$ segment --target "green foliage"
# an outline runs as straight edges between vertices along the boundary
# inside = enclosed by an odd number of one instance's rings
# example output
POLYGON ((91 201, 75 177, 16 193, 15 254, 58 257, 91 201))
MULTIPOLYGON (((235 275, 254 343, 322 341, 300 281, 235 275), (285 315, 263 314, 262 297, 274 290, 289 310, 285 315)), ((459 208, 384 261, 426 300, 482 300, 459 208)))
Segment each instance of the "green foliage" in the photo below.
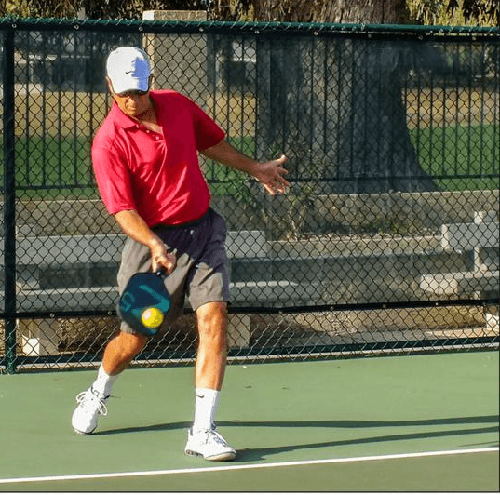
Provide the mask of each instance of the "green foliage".
MULTIPOLYGON (((211 184, 211 191, 213 195, 218 196, 229 195, 233 196, 241 203, 251 207, 256 207, 255 198, 249 186, 250 179, 247 174, 233 169, 228 168, 215 162, 210 162, 204 171, 208 180, 211 184)), ((247 137, 229 139, 230 141, 238 150, 253 157, 255 153, 255 148, 254 139, 247 137)))
MULTIPOLYGON (((97 197, 93 173, 90 163, 90 142, 84 138, 75 139, 63 137, 58 138, 48 137, 31 137, 30 139, 18 138, 16 142, 16 156, 15 160, 16 178, 16 186, 19 195, 24 196, 45 198, 62 194, 63 196, 75 194, 80 197, 97 197)), ((0 139, 0 157, 1 161, 0 172, 3 179, 3 146, 2 139, 0 139)))
MULTIPOLYGON (((206 10, 208 5, 209 18, 215 20, 248 20, 261 19, 267 4, 259 0, 134 0, 127 1, 111 0, 99 2, 95 0, 6 0, 5 12, 0 11, 0 15, 10 15, 22 17, 71 18, 77 17, 80 9, 84 8, 87 17, 91 19, 141 19, 143 10, 206 10)), ((406 0, 406 12, 401 12, 400 19, 409 18, 410 24, 498 26, 500 22, 500 2, 496 0, 406 0)), ((271 10, 268 14, 275 18, 306 22, 319 19, 331 21, 346 13, 335 12, 342 7, 336 7, 334 3, 324 0, 312 2, 302 0, 291 2, 269 2, 271 10)), ((349 6, 350 11, 354 11, 357 7, 349 6)), ((396 3, 394 8, 402 8, 396 3)))
POLYGON ((85 8, 85 15, 91 19, 141 19, 143 10, 180 10, 184 9, 201 10, 205 9, 206 2, 202 0, 130 0, 126 1, 118 0, 97 1, 93 0, 7 0, 7 14, 21 17, 44 18, 74 18, 78 17, 80 10, 85 8))
POLYGON ((500 22, 500 2, 497 0, 407 0, 407 7, 409 11, 410 22, 414 24, 433 25, 466 26, 466 25, 487 27, 492 26, 498 26, 500 22))
POLYGON ((443 190, 450 191, 473 190, 494 190, 500 187, 498 176, 499 172, 498 163, 499 155, 498 126, 494 125, 486 126, 462 127, 447 127, 416 129, 411 130, 411 138, 418 155, 419 163, 430 174, 439 178, 435 181, 443 190))

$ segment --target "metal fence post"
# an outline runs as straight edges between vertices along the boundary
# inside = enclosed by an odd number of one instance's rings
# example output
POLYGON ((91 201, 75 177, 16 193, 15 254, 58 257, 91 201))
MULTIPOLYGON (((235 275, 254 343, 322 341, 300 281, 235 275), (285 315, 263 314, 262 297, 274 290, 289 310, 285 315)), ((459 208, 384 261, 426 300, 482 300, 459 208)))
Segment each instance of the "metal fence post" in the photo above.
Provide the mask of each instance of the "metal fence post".
MULTIPOLYGON (((150 58, 153 67, 154 77, 153 82, 155 89, 164 89, 171 88, 189 94, 190 98, 202 104, 206 101, 208 87, 206 63, 207 57, 207 37, 201 34, 197 36, 188 36, 181 34, 169 34, 167 44, 165 38, 154 34, 146 34, 143 39, 144 47, 150 58), (201 41, 197 43, 198 37, 201 41)), ((207 21, 207 11, 171 10, 151 10, 143 12, 143 20, 168 21, 207 21)))
POLYGON ((4 157, 4 236, 5 296, 5 341, 6 371, 14 374, 16 366, 16 240, 15 232, 16 210, 15 155, 15 139, 14 128, 15 122, 14 83, 15 79, 14 72, 14 31, 10 29, 5 32, 3 47, 4 51, 3 60, 3 107, 4 157))

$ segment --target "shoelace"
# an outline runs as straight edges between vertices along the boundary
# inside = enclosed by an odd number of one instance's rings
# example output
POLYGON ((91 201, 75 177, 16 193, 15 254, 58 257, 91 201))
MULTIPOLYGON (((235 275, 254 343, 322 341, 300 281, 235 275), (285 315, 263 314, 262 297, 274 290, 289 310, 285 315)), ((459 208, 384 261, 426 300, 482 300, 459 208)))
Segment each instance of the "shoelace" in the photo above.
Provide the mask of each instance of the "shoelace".
POLYGON ((87 390, 87 391, 82 392, 76 396, 77 403, 87 410, 90 411, 97 409, 98 413, 103 416, 107 416, 107 409, 102 399, 96 394, 91 391, 87 390), (95 405, 93 404, 98 403, 95 405))
POLYGON ((228 447, 227 443, 223 437, 217 432, 213 429, 211 430, 207 430, 206 433, 206 443, 208 444, 211 440, 225 447, 228 447))

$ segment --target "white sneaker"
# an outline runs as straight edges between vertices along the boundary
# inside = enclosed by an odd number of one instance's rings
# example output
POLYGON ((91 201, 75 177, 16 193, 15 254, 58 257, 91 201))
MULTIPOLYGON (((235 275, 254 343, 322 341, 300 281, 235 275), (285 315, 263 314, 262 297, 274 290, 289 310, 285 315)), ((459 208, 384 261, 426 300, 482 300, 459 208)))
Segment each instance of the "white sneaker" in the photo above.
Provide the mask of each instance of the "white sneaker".
POLYGON ((110 396, 104 396, 93 390, 91 386, 87 391, 83 392, 76 396, 76 400, 78 405, 74 411, 72 419, 72 423, 75 433, 80 434, 92 434, 97 427, 99 415, 106 416, 107 414, 107 409, 105 405, 109 399, 110 396))
POLYGON ((227 461, 235 459, 236 455, 236 450, 228 445, 223 437, 213 428, 209 430, 194 431, 191 427, 188 431, 188 439, 184 451, 186 455, 203 457, 205 460, 212 461, 227 461))

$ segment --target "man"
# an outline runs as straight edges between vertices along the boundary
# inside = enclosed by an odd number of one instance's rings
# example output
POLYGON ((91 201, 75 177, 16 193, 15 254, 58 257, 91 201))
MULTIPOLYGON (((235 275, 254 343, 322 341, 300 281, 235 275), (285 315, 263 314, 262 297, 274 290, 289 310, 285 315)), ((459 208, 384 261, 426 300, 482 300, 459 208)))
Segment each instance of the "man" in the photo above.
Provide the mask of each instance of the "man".
MULTIPOLYGON (((214 419, 222 386, 226 362, 226 305, 229 299, 227 261, 224 249, 225 231, 224 220, 209 207, 210 194, 198 162, 198 152, 229 167, 246 172, 261 182, 269 193, 284 192, 289 183, 284 178, 286 156, 262 164, 242 154, 224 140, 224 131, 192 101, 178 93, 170 90, 156 91, 150 89, 151 73, 147 55, 136 47, 119 47, 108 56, 106 79, 114 104, 95 137, 92 148, 93 167, 103 202, 128 237, 117 278, 119 292, 122 293, 132 273, 164 268, 169 275, 165 283, 172 299, 171 307, 164 324, 170 323, 181 314, 185 295, 195 311, 199 338, 195 375, 195 412, 193 426, 189 429, 185 453, 214 461, 233 460, 237 453, 215 429, 214 419)), ((122 321, 120 331, 106 346, 97 378, 87 390, 78 395, 72 422, 75 433, 90 434, 96 429, 99 415, 107 415, 106 406, 116 379, 143 347, 148 339, 122 321)))

